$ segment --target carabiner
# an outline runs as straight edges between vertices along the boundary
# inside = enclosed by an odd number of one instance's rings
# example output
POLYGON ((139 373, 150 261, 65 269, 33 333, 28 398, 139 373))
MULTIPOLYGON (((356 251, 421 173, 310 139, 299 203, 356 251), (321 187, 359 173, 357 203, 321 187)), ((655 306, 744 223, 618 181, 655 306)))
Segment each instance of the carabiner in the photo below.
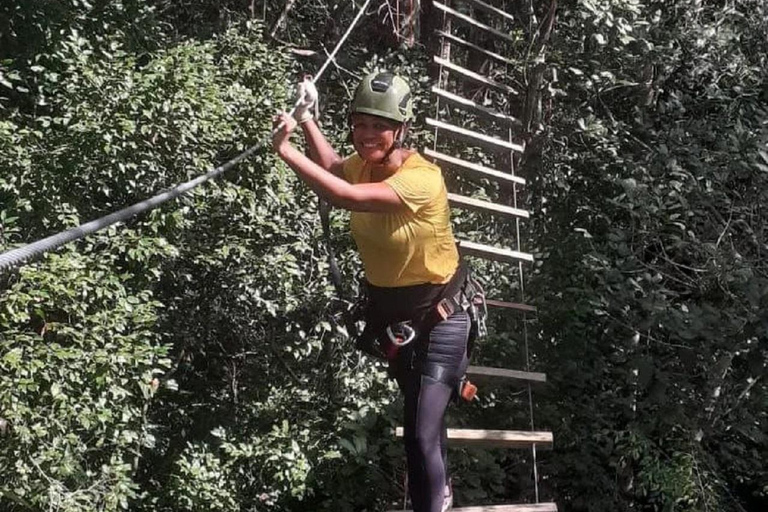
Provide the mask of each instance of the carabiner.
POLYGON ((392 344, 398 347, 402 347, 412 342, 416 336, 416 330, 411 326, 409 322, 402 322, 389 325, 386 328, 387 335, 392 344), (396 326, 399 332, 395 334, 392 329, 392 325, 396 326))

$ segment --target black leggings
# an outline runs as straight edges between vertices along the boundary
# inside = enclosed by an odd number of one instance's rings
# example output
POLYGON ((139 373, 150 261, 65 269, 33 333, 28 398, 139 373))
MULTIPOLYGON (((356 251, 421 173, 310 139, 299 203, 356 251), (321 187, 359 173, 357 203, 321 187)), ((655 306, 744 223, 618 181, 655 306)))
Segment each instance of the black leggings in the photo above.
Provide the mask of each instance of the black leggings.
POLYGON ((449 482, 447 462, 447 433, 444 421, 445 411, 460 377, 465 373, 468 363, 466 348, 470 325, 468 314, 461 311, 435 326, 430 335, 429 343, 425 350, 417 350, 417 361, 413 368, 398 373, 397 380, 405 398, 404 417, 404 438, 408 470, 408 486, 414 512, 440 512, 443 504, 445 487, 449 482), (434 376, 442 374, 439 382, 434 376))

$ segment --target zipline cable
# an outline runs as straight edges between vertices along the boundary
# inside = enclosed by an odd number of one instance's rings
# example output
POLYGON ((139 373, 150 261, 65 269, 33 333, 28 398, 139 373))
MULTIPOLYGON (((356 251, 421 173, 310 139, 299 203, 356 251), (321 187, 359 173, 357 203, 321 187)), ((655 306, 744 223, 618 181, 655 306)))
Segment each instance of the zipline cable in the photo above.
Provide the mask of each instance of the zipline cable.
POLYGON ((153 197, 92 221, 45 238, 30 244, 0 254, 0 271, 4 271, 51 250, 94 233, 111 225, 128 219, 133 216, 154 208, 165 202, 178 197, 205 182, 221 174, 261 148, 266 142, 262 141, 221 166, 214 169, 205 174, 187 182, 178 185, 153 197))
MULTIPOLYGON (((97 219, 26 245, 0 254, 0 274, 44 253, 58 248, 65 244, 85 237, 112 225, 154 208, 168 201, 176 198, 188 192, 198 186, 220 175, 261 149, 282 126, 278 126, 270 132, 270 136, 230 160, 224 164, 196 178, 176 186, 153 197, 97 219)), ((313 77, 312 82, 317 82, 350 34, 352 30, 364 13, 371 0, 366 0, 351 24, 317 74, 313 77)), ((299 101, 289 110, 289 115, 294 114, 299 101)))

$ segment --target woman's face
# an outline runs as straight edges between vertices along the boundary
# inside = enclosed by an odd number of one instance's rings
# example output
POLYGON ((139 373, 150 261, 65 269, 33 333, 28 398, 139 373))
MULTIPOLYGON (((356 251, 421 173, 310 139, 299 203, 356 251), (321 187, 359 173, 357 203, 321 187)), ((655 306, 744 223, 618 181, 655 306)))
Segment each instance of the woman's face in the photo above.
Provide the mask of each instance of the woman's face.
POLYGON ((383 159, 395 141, 398 124, 380 117, 366 114, 352 114, 351 119, 352 139, 354 147, 357 152, 363 160, 377 162, 383 159))

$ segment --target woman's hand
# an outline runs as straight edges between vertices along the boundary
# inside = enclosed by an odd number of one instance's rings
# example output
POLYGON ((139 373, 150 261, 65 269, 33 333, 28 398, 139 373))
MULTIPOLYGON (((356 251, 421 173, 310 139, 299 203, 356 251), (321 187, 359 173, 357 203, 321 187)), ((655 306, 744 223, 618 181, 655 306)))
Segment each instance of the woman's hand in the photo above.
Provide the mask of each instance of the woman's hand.
POLYGON ((319 95, 310 75, 305 75, 302 81, 297 85, 296 102, 296 106, 294 116, 298 123, 302 124, 312 119, 314 116, 313 112, 316 112, 319 95))
POLYGON ((284 112, 275 117, 274 126, 276 130, 272 140, 273 149, 277 153, 282 156, 287 148, 291 147, 290 140, 290 136, 297 126, 296 120, 291 116, 284 112))

